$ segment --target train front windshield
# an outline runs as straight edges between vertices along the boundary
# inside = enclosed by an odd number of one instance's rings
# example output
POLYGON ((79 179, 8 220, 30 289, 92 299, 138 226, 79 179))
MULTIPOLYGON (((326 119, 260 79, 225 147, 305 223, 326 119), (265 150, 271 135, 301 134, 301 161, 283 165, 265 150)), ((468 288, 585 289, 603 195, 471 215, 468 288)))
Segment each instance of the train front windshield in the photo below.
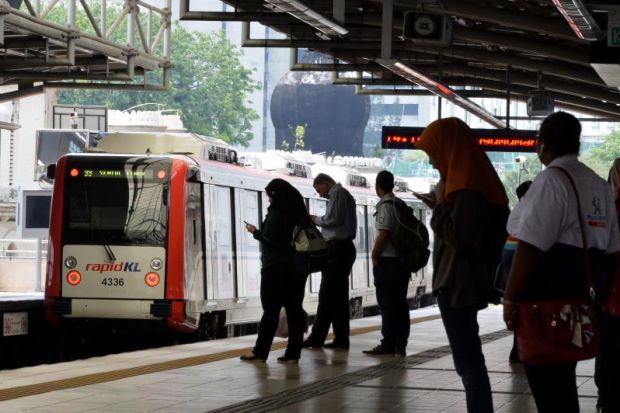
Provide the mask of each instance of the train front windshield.
POLYGON ((139 157, 118 158, 91 157, 87 158, 68 158, 65 181, 63 244, 143 245, 154 246, 165 246, 168 226, 168 195, 171 160, 139 157))

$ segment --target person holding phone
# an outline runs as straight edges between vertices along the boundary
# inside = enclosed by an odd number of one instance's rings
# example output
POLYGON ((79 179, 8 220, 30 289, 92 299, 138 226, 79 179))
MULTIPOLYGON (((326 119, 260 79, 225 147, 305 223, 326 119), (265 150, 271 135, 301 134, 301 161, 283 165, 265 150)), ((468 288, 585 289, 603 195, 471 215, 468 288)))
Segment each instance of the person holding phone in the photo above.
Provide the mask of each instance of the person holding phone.
POLYGON ((349 336, 350 332, 349 295, 349 276, 356 257, 356 249, 353 241, 356 237, 357 225, 357 213, 355 200, 349 191, 327 174, 320 173, 314 178, 313 187, 320 197, 328 199, 325 214, 321 216, 310 215, 311 222, 320 227, 327 244, 328 254, 326 265, 322 272, 317 312, 310 335, 303 343, 303 347, 319 349, 324 347, 335 350, 348 350, 350 345, 349 336), (334 340, 329 343, 325 343, 331 324, 333 328, 334 340))
POLYGON ((240 357, 244 361, 266 361, 278 326, 281 307, 286 308, 289 336, 288 344, 284 355, 277 360, 283 362, 297 362, 301 353, 305 323, 305 315, 302 305, 307 274, 296 274, 293 258, 292 235, 295 226, 308 224, 309 217, 302 195, 291 185, 282 179, 274 179, 264 188, 270 204, 260 231, 253 225, 245 221, 246 228, 261 245, 261 278, 260 295, 263 312, 260 323, 257 340, 253 351, 240 357))
POLYGON ((493 411, 491 387, 480 340, 477 312, 486 306, 493 290, 494 273, 500 261, 507 234, 505 228, 508 215, 508 199, 503 186, 489 159, 475 140, 469 127, 458 118, 445 118, 433 122, 424 129, 416 146, 426 152, 432 165, 439 171, 440 179, 431 195, 419 194, 419 198, 433 209, 431 225, 434 232, 433 263, 434 272, 432 284, 451 349, 456 370, 463 382, 466 395, 467 411, 471 413, 489 413, 493 411))

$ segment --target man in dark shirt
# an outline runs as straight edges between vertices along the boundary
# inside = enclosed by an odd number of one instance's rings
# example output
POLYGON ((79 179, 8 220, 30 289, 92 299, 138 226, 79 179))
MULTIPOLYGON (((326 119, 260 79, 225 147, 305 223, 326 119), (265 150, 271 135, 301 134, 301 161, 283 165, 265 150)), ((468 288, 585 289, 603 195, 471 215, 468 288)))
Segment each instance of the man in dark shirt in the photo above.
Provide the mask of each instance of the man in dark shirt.
POLYGON ((349 277, 356 255, 356 251, 353 241, 356 235, 357 221, 355 200, 350 193, 328 175, 320 173, 314 180, 313 184, 314 188, 321 197, 328 199, 326 211, 323 216, 310 216, 313 223, 322 228, 322 233, 327 243, 328 251, 328 261, 322 275, 319 293, 319 302, 316 317, 313 324, 311 334, 303 343, 303 347, 319 348, 323 347, 343 350, 349 348, 349 277), (332 343, 324 344, 331 324, 333 324, 334 339, 332 343))

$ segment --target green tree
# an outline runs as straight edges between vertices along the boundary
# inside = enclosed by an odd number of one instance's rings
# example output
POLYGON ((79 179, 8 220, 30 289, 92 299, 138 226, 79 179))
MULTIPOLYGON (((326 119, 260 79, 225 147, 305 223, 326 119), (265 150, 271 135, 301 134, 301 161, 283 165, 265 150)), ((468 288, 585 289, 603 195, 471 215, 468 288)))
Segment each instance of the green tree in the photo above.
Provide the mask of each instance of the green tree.
POLYGON ((305 144, 304 140, 306 132, 307 124, 302 124, 304 125, 297 125, 294 129, 292 125, 288 125, 291 130, 292 130, 295 137, 295 143, 294 150, 303 150, 305 146, 305 144))
POLYGON ((173 37, 172 64, 170 88, 168 92, 104 91, 99 90, 69 89, 62 90, 59 95, 59 102, 66 104, 105 105, 111 109, 123 110, 138 104, 150 102, 163 104, 166 109, 179 109, 186 128, 193 132, 220 138, 232 144, 248 146, 253 137, 251 130, 251 123, 258 118, 258 114, 249 106, 252 102, 248 100, 248 95, 259 88, 259 84, 251 79, 252 71, 245 68, 240 64, 241 50, 229 41, 223 31, 207 33, 189 31, 176 23, 173 37))
POLYGON ((378 158, 383 158, 385 154, 385 152, 382 148, 380 144, 377 144, 372 147, 372 150, 369 156, 371 157, 378 158))
POLYGON ((604 138, 603 146, 593 148, 587 153, 582 156, 581 160, 591 168, 599 175, 605 179, 607 179, 609 170, 615 158, 620 157, 620 131, 613 131, 604 138))

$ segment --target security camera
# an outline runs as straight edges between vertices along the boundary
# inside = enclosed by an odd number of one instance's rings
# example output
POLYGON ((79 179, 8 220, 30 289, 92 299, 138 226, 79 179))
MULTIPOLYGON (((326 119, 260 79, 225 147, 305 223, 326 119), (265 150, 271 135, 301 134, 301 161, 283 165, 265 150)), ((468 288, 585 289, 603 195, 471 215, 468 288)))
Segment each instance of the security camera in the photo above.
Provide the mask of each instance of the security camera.
POLYGON ((526 157, 524 156, 520 156, 516 157, 514 161, 516 162, 514 163, 520 164, 525 163, 526 159, 526 157))

